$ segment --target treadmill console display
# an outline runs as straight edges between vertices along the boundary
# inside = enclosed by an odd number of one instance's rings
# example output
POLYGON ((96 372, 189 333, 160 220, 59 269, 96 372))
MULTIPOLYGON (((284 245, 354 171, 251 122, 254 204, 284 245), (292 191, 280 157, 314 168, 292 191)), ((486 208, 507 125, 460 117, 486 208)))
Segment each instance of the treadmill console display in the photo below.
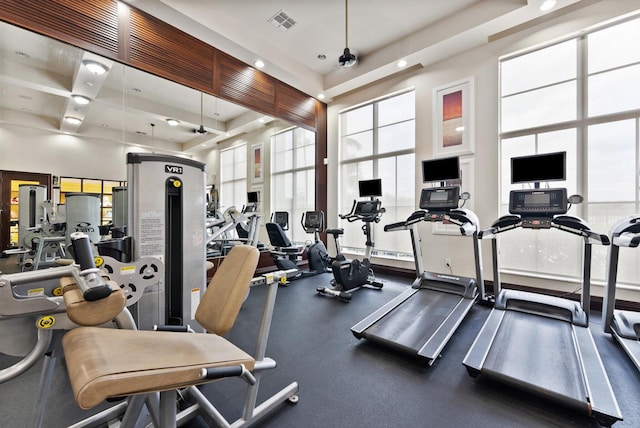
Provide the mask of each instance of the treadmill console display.
POLYGON ((460 188, 456 186, 449 187, 444 187, 428 188, 422 189, 419 208, 432 211, 444 211, 458 208, 458 206, 460 195, 460 188))
POLYGON ((565 214, 568 208, 567 199, 567 191, 563 188, 558 188, 554 189, 541 189, 519 190, 510 191, 509 212, 512 214, 520 215, 524 217, 529 216, 551 216, 559 214, 565 214))

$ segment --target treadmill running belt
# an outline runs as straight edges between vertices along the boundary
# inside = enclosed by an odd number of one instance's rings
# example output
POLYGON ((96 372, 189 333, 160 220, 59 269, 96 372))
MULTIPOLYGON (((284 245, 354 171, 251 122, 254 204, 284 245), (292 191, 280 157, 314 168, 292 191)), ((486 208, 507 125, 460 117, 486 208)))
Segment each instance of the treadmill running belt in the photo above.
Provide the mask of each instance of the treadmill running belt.
POLYGON ((418 351, 433 334, 462 298, 461 296, 427 289, 421 289, 365 331, 363 336, 371 340, 385 342, 390 346, 414 353, 418 351))
POLYGON ((574 341, 572 324, 554 319, 513 311, 507 311, 483 365, 482 372, 535 393, 560 401, 565 405, 583 410, 587 404, 587 394, 581 365, 578 359, 574 341))

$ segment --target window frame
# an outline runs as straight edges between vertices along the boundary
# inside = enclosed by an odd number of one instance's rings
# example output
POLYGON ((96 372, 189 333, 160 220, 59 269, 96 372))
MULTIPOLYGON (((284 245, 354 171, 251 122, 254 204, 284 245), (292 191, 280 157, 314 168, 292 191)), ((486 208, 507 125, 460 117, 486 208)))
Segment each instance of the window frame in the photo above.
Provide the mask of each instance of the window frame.
MULTIPOLYGON (((576 166, 577 175, 576 189, 568 189, 584 196, 584 202, 575 208, 574 214, 587 220, 588 224, 596 221, 590 215, 594 206, 616 203, 608 201, 591 201, 589 191, 589 160, 590 152, 589 131, 592 126, 629 120, 635 121, 635 171, 640 170, 640 107, 630 110, 589 116, 589 81, 590 77, 640 64, 640 60, 605 68, 589 74, 588 67, 588 56, 589 52, 588 39, 591 34, 632 21, 640 21, 637 14, 612 22, 608 22, 562 38, 531 48, 500 57, 498 67, 499 71, 498 80, 498 106, 499 130, 498 134, 499 177, 498 188, 499 192, 498 207, 500 215, 505 214, 508 209, 503 200, 503 187, 509 180, 503 176, 508 172, 508 165, 503 165, 509 159, 503 159, 504 141, 521 137, 533 137, 537 154, 540 136, 548 133, 566 130, 575 130, 576 140, 576 166), (576 119, 519 129, 503 131, 503 101, 502 84, 504 76, 503 63, 571 40, 576 40, 576 97, 575 101, 576 119)), ((539 276, 545 278, 575 282, 578 278, 581 272, 578 268, 576 274, 567 276, 550 273, 542 267, 528 270, 516 269, 507 265, 500 268, 505 273, 526 276, 539 276)), ((633 204, 635 213, 640 210, 640 177, 635 173, 635 200, 621 201, 625 203, 633 204)), ((596 264, 596 258, 603 258, 607 248, 594 248, 593 260, 596 264)), ((603 284, 605 277, 600 274, 593 275, 594 283, 603 284)), ((598 230, 598 232, 608 234, 610 230, 598 230)), ((640 282, 631 286, 640 288, 640 282)), ((539 89, 535 87, 526 90, 531 91, 539 89)), ((550 86, 559 83, 554 81, 550 86)), ((553 182, 549 187, 555 187, 553 182)))
MULTIPOLYGON (((410 155, 414 157, 411 162, 414 169, 411 185, 411 213, 415 210, 416 203, 415 198, 415 176, 416 134, 416 89, 411 87, 376 98, 344 109, 338 112, 339 143, 338 148, 338 190, 337 207, 339 213, 346 213, 351 207, 351 203, 343 202, 344 197, 343 191, 346 187, 341 185, 343 178, 343 168, 347 165, 356 165, 366 162, 372 162, 372 176, 367 178, 379 178, 378 161, 382 159, 397 159, 402 156, 410 155), (380 129, 408 122, 413 122, 413 147, 379 153, 379 135, 380 129), (411 118, 396 121, 379 126, 379 104, 387 100, 410 93, 413 92, 413 114, 411 118), (361 156, 355 156, 347 159, 343 159, 343 146, 345 138, 357 134, 372 131, 372 153, 361 156), (350 134, 344 132, 344 115, 355 110, 368 107, 372 105, 372 129, 359 130, 350 134)), ((342 246, 342 252, 361 255, 365 253, 364 240, 362 232, 355 229, 360 229, 361 225, 350 223, 339 219, 339 226, 345 229, 342 246), (347 241, 349 236, 357 237, 357 244, 350 245, 347 241)), ((371 254, 376 257, 413 262, 414 258, 413 252, 401 251, 391 248, 384 248, 376 247, 371 254)), ((405 220, 407 216, 398 219, 391 217, 391 211, 398 206, 391 205, 383 199, 383 206, 387 211, 383 216, 385 224, 405 220)), ((376 228, 373 224, 371 230, 373 242, 377 233, 376 228)), ((385 183, 383 179, 383 193, 385 193, 385 183)))

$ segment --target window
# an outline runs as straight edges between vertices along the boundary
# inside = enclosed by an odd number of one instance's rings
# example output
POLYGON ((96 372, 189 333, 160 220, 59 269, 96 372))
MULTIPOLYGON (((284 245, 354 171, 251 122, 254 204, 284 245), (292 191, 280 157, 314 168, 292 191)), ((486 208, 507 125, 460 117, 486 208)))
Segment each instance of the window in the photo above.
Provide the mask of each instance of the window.
MULTIPOLYGON (((340 112, 340 129, 339 213, 349 213, 354 200, 359 199, 357 181, 378 178, 382 180, 382 205, 386 210, 382 217, 383 225, 405 220, 415 209, 415 91, 411 90, 403 93, 383 98, 340 112)), ((413 259, 411 243, 407 233, 384 233, 381 227, 373 224, 372 231, 377 256, 413 259)), ((361 230, 362 224, 343 222, 345 233, 341 240, 344 250, 359 253, 364 252, 365 240, 361 230)))
POLYGON ((271 137, 271 211, 285 211, 289 213, 289 230, 287 234, 292 243, 301 244, 313 238, 299 226, 302 215, 306 211, 311 211, 315 209, 315 158, 316 148, 315 133, 301 128, 293 128, 277 133, 271 137))
POLYGON ((233 206, 240 210, 246 202, 247 196, 247 148, 245 143, 225 150, 222 150, 220 154, 220 209, 223 211, 233 206))
MULTIPOLYGON (((500 59, 500 98, 501 214, 507 213, 509 191, 518 187, 510 183, 510 157, 559 151, 567 151, 567 181, 550 183, 550 187, 567 187, 569 194, 578 193, 585 197, 585 202, 569 211, 585 219, 593 230, 606 234, 616 221, 636 212, 640 209, 638 176, 640 151, 640 19, 635 19, 588 31, 578 36, 529 52, 500 59)), ((501 235, 501 262, 503 269, 520 273, 533 273, 576 280, 581 274, 581 240, 567 238, 566 233, 555 231, 541 234, 528 229, 501 235), (531 244, 524 248, 518 243, 525 239, 531 244)), ((628 284, 640 285, 640 252, 621 251, 619 280, 628 284)), ((607 247, 597 246, 593 246, 592 275, 594 280, 605 281, 607 247)))

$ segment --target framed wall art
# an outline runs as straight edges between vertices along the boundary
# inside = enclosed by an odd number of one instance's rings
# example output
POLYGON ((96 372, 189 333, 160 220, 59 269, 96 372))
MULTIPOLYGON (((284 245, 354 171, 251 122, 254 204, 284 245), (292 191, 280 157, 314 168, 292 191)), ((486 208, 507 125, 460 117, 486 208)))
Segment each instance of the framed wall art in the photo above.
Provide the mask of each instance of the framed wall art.
POLYGON ((474 153, 474 116, 473 112, 474 100, 474 77, 469 77, 462 80, 438 87, 433 89, 434 135, 433 147, 434 157, 461 155, 474 153))
POLYGON ((259 144, 252 145, 251 158, 251 166, 252 164, 251 173, 251 183, 262 183, 264 179, 264 169, 263 160, 264 152, 262 143, 257 143, 259 144))

